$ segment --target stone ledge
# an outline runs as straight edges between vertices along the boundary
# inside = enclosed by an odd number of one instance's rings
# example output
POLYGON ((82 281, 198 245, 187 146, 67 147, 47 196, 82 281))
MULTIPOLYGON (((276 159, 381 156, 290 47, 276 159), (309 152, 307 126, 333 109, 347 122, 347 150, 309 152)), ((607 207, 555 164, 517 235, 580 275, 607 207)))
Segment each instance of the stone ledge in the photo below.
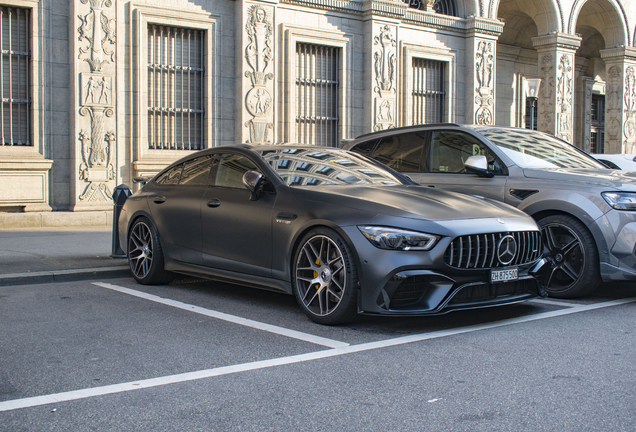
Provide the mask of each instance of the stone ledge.
POLYGON ((0 229, 22 228, 45 227, 63 227, 86 226, 112 226, 113 211, 87 211, 85 212, 54 212, 0 213, 0 229))

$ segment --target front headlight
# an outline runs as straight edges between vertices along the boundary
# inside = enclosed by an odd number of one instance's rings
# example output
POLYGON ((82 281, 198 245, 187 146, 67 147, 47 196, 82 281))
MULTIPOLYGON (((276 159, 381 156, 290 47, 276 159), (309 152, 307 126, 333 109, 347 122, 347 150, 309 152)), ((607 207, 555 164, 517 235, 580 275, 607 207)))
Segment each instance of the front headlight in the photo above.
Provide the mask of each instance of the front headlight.
POLYGON ((632 211, 636 210, 636 193, 628 192, 604 192, 600 195, 602 195, 606 202, 616 210, 623 210, 632 211))
POLYGON ((419 232, 411 231, 395 228, 371 226, 358 226, 358 228, 367 239, 375 246, 381 249, 398 250, 415 250, 422 251, 431 249, 440 237, 435 235, 419 232))

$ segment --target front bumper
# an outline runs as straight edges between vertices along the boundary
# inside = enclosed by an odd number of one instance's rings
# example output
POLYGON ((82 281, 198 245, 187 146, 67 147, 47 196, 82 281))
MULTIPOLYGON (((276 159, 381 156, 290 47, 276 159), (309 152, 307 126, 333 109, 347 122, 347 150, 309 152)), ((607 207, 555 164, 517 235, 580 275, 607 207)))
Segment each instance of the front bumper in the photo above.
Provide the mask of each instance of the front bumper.
POLYGON ((348 230, 347 234, 352 240, 359 259, 359 268, 358 275, 360 284, 359 301, 359 312, 364 314, 401 315, 435 315, 447 313, 456 310, 480 308, 515 303, 539 297, 545 296, 545 292, 531 273, 538 260, 531 263, 515 266, 518 271, 518 279, 511 282, 491 283, 490 279, 491 269, 458 269, 445 264, 444 254, 452 239, 444 237, 431 251, 392 251, 379 249, 370 244, 354 226, 355 230, 348 230))

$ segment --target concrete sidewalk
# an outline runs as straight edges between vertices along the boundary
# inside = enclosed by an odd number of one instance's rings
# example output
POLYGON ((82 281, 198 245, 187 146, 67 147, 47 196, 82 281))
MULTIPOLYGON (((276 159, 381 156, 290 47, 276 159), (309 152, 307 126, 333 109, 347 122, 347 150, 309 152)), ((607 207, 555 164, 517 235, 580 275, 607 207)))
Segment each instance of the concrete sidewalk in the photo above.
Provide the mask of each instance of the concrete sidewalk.
POLYGON ((115 259, 110 257, 112 246, 112 226, 78 226, 76 227, 52 227, 0 229, 0 286, 55 282, 87 279, 97 277, 116 277, 131 276, 125 259, 115 259))

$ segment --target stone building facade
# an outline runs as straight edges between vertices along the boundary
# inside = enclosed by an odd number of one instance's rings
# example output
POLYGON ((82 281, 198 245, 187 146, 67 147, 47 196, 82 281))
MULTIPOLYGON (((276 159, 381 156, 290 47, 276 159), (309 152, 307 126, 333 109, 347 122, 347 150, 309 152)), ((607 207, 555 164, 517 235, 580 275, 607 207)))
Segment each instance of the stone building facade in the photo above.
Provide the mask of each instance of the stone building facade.
POLYGON ((366 0, 0 0, 1 81, 0 212, 82 211, 111 209, 113 188, 138 176, 153 174, 171 162, 197 149, 239 143, 274 143, 297 142, 332 145, 370 131, 428 122, 455 122, 526 127, 530 106, 524 92, 525 78, 542 78, 537 111, 537 128, 560 137, 589 152, 636 153, 636 2, 627 0, 366 0))

